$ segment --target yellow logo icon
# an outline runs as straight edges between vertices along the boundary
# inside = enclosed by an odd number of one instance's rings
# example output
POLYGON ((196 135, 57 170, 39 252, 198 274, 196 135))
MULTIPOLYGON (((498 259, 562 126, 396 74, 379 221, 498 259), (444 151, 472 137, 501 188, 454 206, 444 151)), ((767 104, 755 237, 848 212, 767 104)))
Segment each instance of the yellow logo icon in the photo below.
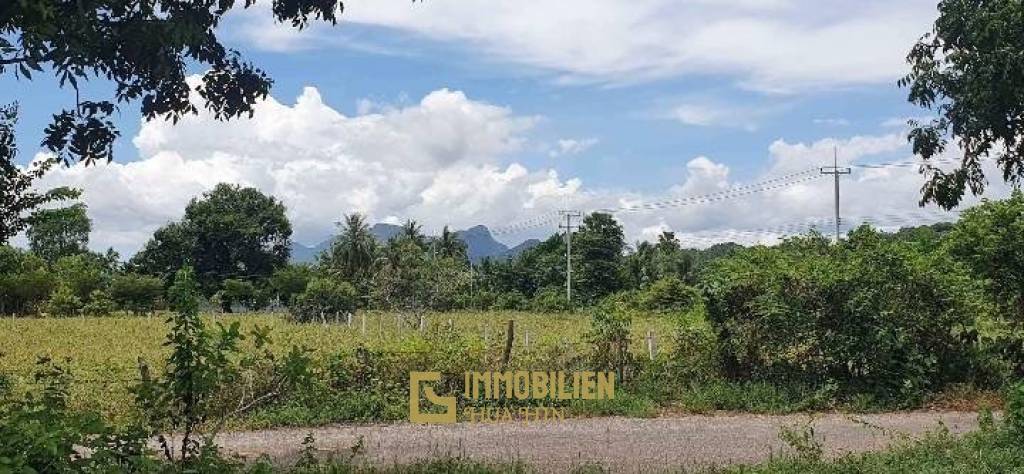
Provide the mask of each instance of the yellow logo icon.
POLYGON ((427 423, 450 424, 456 422, 457 401, 455 397, 443 397, 437 395, 429 384, 424 385, 423 394, 428 402, 445 407, 445 411, 441 413, 420 413, 420 386, 422 382, 438 382, 442 379, 440 372, 410 372, 410 396, 409 400, 410 414, 410 421, 414 423, 427 423))

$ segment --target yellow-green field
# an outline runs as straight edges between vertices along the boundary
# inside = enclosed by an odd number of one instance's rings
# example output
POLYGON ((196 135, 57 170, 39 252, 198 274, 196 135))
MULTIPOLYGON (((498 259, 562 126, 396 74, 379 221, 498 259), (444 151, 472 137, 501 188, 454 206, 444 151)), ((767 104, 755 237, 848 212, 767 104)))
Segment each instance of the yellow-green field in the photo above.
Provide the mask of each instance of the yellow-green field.
MULTIPOLYGON (((227 324, 238 320, 245 329, 257 325, 270 327, 275 349, 283 351, 294 345, 309 347, 320 358, 340 353, 350 352, 360 345, 383 353, 409 351, 430 351, 432 338, 443 332, 453 331, 482 348, 492 361, 501 355, 507 321, 515 320, 515 340, 512 358, 522 364, 543 365, 551 355, 587 351, 586 334, 591 323, 585 314, 540 314, 516 312, 462 312, 427 315, 425 332, 420 332, 416 321, 400 318, 393 314, 370 313, 354 315, 352 324, 294 324, 277 314, 209 315, 207 321, 227 324)), ((147 317, 123 317, 56 319, 7 319, 0 321, 0 372, 12 377, 18 390, 31 386, 32 372, 38 357, 47 356, 71 369, 75 381, 72 392, 72 405, 97 411, 117 418, 131 414, 131 396, 128 390, 137 373, 137 360, 141 357, 152 363, 162 360, 165 353, 162 345, 168 327, 163 316, 147 317)), ((633 351, 647 358, 646 338, 649 331, 653 333, 659 353, 670 350, 673 323, 667 318, 654 316, 635 319, 632 326, 633 351)))

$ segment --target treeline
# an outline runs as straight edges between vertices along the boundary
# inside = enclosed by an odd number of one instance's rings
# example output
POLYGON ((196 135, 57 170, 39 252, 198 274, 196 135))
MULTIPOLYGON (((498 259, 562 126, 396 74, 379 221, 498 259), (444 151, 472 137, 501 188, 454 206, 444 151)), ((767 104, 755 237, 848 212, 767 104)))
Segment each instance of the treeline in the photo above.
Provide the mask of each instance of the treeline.
POLYGON ((114 251, 98 254, 87 250, 91 224, 84 204, 37 212, 26 233, 30 244, 27 251, 4 245, 0 251, 0 314, 100 315, 119 310, 140 314, 165 307, 164 294, 174 274, 186 266, 193 268, 207 306, 226 312, 289 308, 298 320, 330 320, 360 308, 413 312, 461 309, 499 309, 562 311, 593 304, 614 293, 652 288, 661 293, 638 299, 653 309, 666 309, 681 304, 666 293, 695 282, 699 267, 740 247, 730 243, 703 250, 684 249, 671 233, 664 233, 657 242, 627 246, 621 226, 608 214, 589 214, 573 237, 573 305, 565 298, 565 236, 555 235, 512 259, 491 259, 472 266, 465 243, 446 227, 438 237, 427 237, 415 221, 406 222, 397 236, 381 244, 372 234, 366 218, 358 213, 346 216, 329 248, 311 265, 289 265, 291 227, 281 202, 252 188, 223 184, 189 202, 182 219, 159 228, 137 254, 124 263, 114 251))

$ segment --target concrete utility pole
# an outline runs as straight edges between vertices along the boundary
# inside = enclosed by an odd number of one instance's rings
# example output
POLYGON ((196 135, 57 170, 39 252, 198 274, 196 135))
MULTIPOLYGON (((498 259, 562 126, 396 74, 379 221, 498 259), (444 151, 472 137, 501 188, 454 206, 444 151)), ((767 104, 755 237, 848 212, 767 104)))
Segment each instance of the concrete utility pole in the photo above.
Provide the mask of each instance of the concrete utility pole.
POLYGON ((852 170, 848 167, 838 168, 837 152, 837 148, 834 147, 834 164, 830 167, 820 167, 820 174, 830 174, 834 176, 835 222, 835 239, 837 244, 840 239, 840 228, 841 224, 840 211, 840 183, 839 179, 840 175, 851 174, 852 170))
POLYGON ((571 239, 572 231, 578 227, 578 225, 573 225, 572 219, 581 217, 582 214, 578 211, 563 210, 559 213, 565 217, 565 224, 560 225, 559 227, 566 230, 566 260, 567 264, 566 273, 566 288, 567 302, 571 304, 571 239))

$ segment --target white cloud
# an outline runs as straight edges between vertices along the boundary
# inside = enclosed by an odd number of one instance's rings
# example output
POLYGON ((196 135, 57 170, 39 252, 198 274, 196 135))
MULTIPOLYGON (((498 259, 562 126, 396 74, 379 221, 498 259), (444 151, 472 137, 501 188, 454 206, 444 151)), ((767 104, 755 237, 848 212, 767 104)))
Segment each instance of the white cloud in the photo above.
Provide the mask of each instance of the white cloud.
POLYGON ((562 156, 574 155, 583 153, 597 144, 599 140, 595 138, 589 138, 575 139, 568 138, 564 139, 559 139, 554 147, 548 151, 549 157, 556 158, 562 156))
MULTIPOLYGON (((356 38, 345 32, 346 23, 383 27, 389 42, 404 42, 414 49, 424 38, 456 44, 477 51, 481 57, 549 71, 566 82, 583 81, 622 83, 688 75, 729 75, 746 87, 763 91, 792 92, 809 88, 892 82, 906 72, 904 56, 916 39, 929 29, 935 15, 935 0, 869 0, 864 2, 795 0, 702 0, 683 2, 668 0, 568 0, 526 4, 509 0, 432 0, 427 2, 351 0, 347 2, 343 21, 338 28, 315 28, 298 37, 314 46, 367 48, 370 35, 356 38)), ((274 49, 296 48, 296 37, 267 26, 254 12, 255 27, 240 27, 242 36, 274 49)))
POLYGON ((813 123, 817 125, 822 125, 836 127, 842 127, 850 125, 850 121, 844 118, 832 117, 826 118, 817 118, 812 120, 813 123))
MULTIPOLYGON (((253 186, 285 202, 298 242, 315 243, 333 231, 333 223, 346 213, 366 212, 373 221, 395 222, 414 217, 434 232, 446 223, 460 229, 483 223, 494 228, 537 219, 559 209, 598 210, 662 202, 644 211, 617 213, 630 240, 653 238, 660 230, 673 229, 687 245, 707 245, 713 239, 729 238, 746 242, 773 238, 789 226, 832 217, 832 180, 818 175, 816 168, 830 164, 834 148, 843 167, 871 161, 901 161, 911 158, 903 133, 824 139, 809 143, 777 140, 766 146, 769 155, 762 172, 741 181, 727 165, 704 155, 688 160, 685 179, 665 190, 636 191, 605 188, 585 188, 581 180, 546 169, 531 169, 510 159, 524 147, 525 136, 538 119, 516 115, 509 109, 472 100, 460 92, 443 89, 427 94, 418 103, 347 117, 324 103, 316 89, 306 88, 292 106, 270 99, 259 104, 254 118, 221 123, 204 114, 186 118, 174 126, 164 122, 145 122, 133 141, 140 151, 139 161, 55 170, 43 181, 42 186, 70 185, 82 188, 94 224, 93 248, 112 246, 127 254, 139 248, 157 227, 180 217, 189 199, 223 181, 253 186), (737 186, 804 171, 803 181, 762 193, 737 186), (684 205, 686 197, 716 194, 722 198, 684 205), (761 229, 751 234, 734 234, 736 230, 761 229)), ((854 174, 842 177, 842 214, 851 220, 858 216, 918 213, 919 190, 923 180, 914 167, 854 168, 854 174)), ((501 236, 507 242, 548 235, 556 230, 554 221, 539 219, 544 225, 501 236)), ((1008 187, 994 182, 987 196, 1005 196, 1008 187)))
POLYGON ((82 188, 96 227, 91 239, 96 249, 110 245, 128 254, 139 248, 157 227, 180 217, 188 201, 221 181, 253 186, 284 201, 298 241, 314 243, 333 231, 332 226, 344 213, 365 212, 374 220, 414 218, 438 227, 447 223, 458 227, 487 222, 508 222, 579 189, 579 180, 562 181, 545 170, 529 170, 516 163, 502 165, 507 156, 521 148, 525 135, 537 118, 514 115, 509 109, 468 99, 462 92, 440 89, 425 96, 416 104, 348 118, 324 103, 316 89, 307 87, 292 106, 271 98, 257 105, 255 117, 220 123, 205 113, 183 119, 176 126, 164 121, 144 122, 133 142, 141 154, 138 161, 54 170, 41 185, 71 185, 82 188))
POLYGON ((748 131, 754 131, 758 129, 760 121, 778 110, 780 106, 742 106, 730 105, 720 102, 710 102, 704 101, 679 104, 661 116, 668 119, 677 121, 683 125, 701 127, 717 127, 738 128, 748 131))

